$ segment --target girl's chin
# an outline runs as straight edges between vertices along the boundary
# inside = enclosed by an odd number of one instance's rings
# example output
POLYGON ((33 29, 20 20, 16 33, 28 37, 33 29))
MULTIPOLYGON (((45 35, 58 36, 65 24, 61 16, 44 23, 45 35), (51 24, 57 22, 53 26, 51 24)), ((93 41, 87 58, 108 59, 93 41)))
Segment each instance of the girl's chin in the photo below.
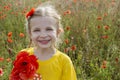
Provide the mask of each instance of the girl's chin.
POLYGON ((37 44, 39 48, 50 48, 51 46, 51 44, 50 43, 44 44, 39 43, 37 44))
POLYGON ((45 49, 50 48, 50 46, 39 46, 37 47, 45 49))

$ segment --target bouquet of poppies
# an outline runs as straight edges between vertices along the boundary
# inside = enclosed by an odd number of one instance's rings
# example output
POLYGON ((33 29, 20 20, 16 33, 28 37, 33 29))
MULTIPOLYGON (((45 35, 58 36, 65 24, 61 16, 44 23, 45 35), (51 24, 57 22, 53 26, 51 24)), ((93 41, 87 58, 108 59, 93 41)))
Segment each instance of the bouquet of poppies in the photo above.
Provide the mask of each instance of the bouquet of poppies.
POLYGON ((15 62, 14 60, 13 65, 14 65, 12 71, 10 75, 9 80, 34 80, 36 73, 36 72, 38 68, 38 64, 36 56, 32 55, 29 55, 29 53, 25 51, 20 51, 22 52, 19 52, 17 56, 15 62))

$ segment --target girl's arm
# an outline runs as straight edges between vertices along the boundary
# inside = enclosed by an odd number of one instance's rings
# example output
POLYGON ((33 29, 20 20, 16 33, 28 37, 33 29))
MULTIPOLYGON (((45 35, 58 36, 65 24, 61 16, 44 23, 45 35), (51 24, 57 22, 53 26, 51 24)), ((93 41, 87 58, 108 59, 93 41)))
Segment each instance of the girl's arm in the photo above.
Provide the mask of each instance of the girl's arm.
POLYGON ((62 76, 62 80, 77 80, 77 79, 74 67, 72 62, 70 58, 68 60, 67 58, 64 62, 62 76))

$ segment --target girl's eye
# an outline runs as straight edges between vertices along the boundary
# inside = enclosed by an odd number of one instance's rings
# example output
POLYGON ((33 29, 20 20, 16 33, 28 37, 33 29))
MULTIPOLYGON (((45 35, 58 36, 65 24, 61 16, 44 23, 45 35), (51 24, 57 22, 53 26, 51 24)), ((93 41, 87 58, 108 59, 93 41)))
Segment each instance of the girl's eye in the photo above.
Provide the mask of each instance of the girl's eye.
POLYGON ((41 30, 35 30, 32 32, 37 32, 41 30))
POLYGON ((54 29, 51 28, 49 28, 45 30, 49 31, 52 31, 54 29))

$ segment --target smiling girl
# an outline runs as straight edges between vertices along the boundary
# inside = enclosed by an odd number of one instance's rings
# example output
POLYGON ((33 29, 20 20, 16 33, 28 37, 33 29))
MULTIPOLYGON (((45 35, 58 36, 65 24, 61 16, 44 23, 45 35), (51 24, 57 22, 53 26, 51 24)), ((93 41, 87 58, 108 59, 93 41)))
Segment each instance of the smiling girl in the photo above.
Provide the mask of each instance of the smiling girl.
POLYGON ((46 4, 41 4, 38 8, 34 9, 33 9, 28 13, 26 17, 27 25, 27 31, 29 35, 29 37, 33 45, 34 46, 23 50, 29 52, 31 54, 35 55, 38 59, 39 67, 37 71, 38 74, 41 74, 42 78, 42 80, 77 80, 76 75, 73 64, 70 58, 64 53, 60 51, 56 48, 56 44, 59 43, 59 38, 62 32, 62 27, 60 21, 61 21, 61 17, 60 16, 57 12, 53 6, 46 4))

